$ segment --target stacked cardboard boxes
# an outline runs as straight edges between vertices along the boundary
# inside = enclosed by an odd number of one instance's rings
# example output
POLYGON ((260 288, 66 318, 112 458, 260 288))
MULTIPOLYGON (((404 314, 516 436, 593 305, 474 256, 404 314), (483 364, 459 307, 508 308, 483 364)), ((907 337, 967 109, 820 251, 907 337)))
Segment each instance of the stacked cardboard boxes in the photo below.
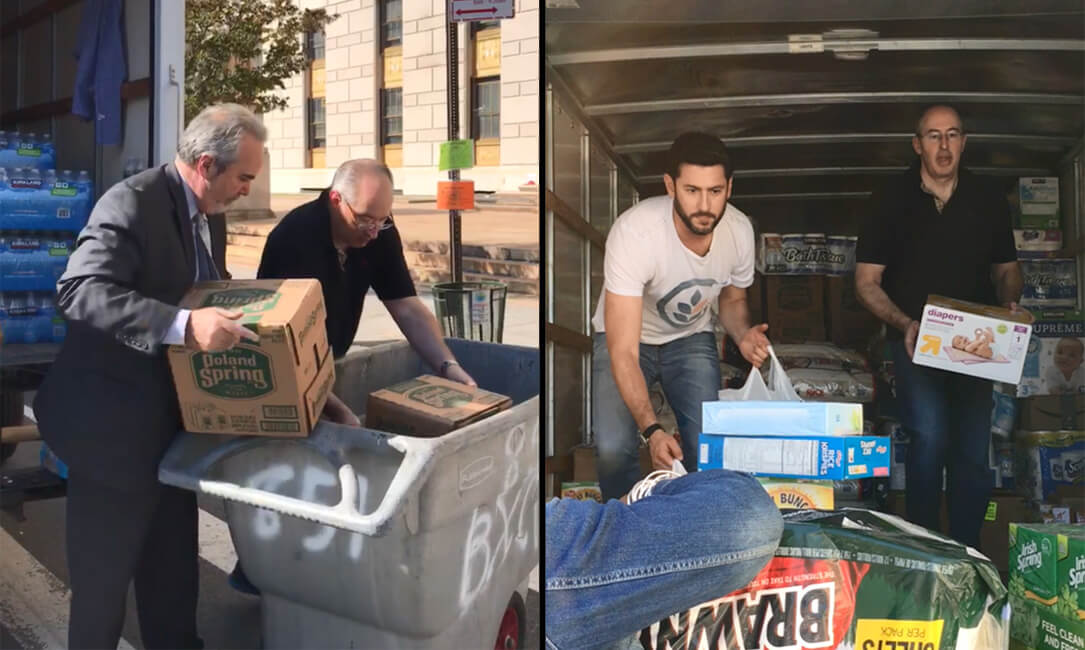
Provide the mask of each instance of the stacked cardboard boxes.
POLYGON ((717 401, 702 404, 702 432, 699 443, 698 469, 720 468, 751 473, 759 478, 781 508, 805 507, 831 510, 834 505, 834 482, 889 475, 889 438, 863 435, 863 413, 861 404, 805 402, 717 401))

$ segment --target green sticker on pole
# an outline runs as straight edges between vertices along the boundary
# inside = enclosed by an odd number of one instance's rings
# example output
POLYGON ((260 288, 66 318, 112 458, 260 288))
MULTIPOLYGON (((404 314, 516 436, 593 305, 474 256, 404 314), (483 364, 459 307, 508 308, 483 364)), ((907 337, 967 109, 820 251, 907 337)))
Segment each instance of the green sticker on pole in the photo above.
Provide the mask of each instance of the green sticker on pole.
POLYGON ((474 162, 474 144, 473 140, 455 140, 443 142, 440 146, 439 171, 465 169, 473 168, 474 162))

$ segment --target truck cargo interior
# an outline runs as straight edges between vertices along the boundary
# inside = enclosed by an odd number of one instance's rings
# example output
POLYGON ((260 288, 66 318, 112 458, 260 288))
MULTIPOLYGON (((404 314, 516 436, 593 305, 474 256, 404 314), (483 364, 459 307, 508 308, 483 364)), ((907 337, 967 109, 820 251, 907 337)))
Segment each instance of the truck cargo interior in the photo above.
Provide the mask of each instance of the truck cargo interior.
MULTIPOLYGON (((1019 184, 1033 178, 1057 178, 1062 242, 1052 257, 1075 260, 1076 306, 1081 306, 1083 212, 1085 208, 1085 14, 1081 0, 875 0, 864 2, 798 3, 782 0, 740 3, 630 0, 619 7, 602 0, 548 0, 545 24, 546 295, 547 495, 556 494, 564 481, 594 480, 591 453, 591 319, 602 291, 605 241, 612 222, 639 199, 663 194, 666 149, 678 134, 696 129, 718 135, 729 148, 734 166, 732 203, 751 217, 757 238, 764 233, 812 233, 856 237, 874 191, 917 159, 910 140, 924 106, 945 102, 959 108, 968 135, 962 165, 993 180, 1004 192, 1019 219, 1019 184)), ((879 326, 845 336, 833 325, 834 314, 862 313, 850 290, 851 276, 809 278, 794 298, 807 300, 817 325, 804 336, 863 351, 879 326)), ((749 297, 754 322, 768 322, 773 336, 772 297, 764 285, 780 277, 759 275, 749 297)))

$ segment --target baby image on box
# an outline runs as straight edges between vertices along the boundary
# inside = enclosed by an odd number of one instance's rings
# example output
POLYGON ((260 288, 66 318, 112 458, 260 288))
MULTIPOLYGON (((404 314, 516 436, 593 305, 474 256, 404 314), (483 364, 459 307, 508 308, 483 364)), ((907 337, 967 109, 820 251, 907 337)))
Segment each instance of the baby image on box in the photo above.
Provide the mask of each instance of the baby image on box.
POLYGON ((1085 391, 1085 367, 1083 367, 1083 358, 1085 358, 1085 343, 1081 339, 1069 337, 1062 337, 1056 345, 1053 354, 1053 362, 1044 373, 1044 378, 1049 394, 1061 394, 1081 392, 1085 391))

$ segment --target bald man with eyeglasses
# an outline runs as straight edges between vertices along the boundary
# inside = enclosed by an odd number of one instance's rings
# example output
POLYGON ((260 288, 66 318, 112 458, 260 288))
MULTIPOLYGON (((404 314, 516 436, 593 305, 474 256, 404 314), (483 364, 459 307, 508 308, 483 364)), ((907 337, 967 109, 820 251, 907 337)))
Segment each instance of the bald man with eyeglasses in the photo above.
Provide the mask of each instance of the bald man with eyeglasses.
MULTIPOLYGON (((393 176, 388 167, 376 160, 357 159, 344 162, 335 172, 331 185, 314 200, 296 208, 283 217, 267 238, 258 272, 258 278, 315 278, 321 282, 327 314, 326 324, 329 342, 337 360, 347 352, 357 331, 367 293, 371 287, 383 303, 412 347, 440 376, 471 386, 478 385, 460 365, 445 343, 437 319, 418 297, 405 260, 401 238, 393 220, 393 176)), ((323 416, 332 422, 361 427, 360 419, 335 394, 330 394, 323 416)), ((229 581, 237 590, 256 594, 256 590, 245 578, 238 564, 229 581)))

